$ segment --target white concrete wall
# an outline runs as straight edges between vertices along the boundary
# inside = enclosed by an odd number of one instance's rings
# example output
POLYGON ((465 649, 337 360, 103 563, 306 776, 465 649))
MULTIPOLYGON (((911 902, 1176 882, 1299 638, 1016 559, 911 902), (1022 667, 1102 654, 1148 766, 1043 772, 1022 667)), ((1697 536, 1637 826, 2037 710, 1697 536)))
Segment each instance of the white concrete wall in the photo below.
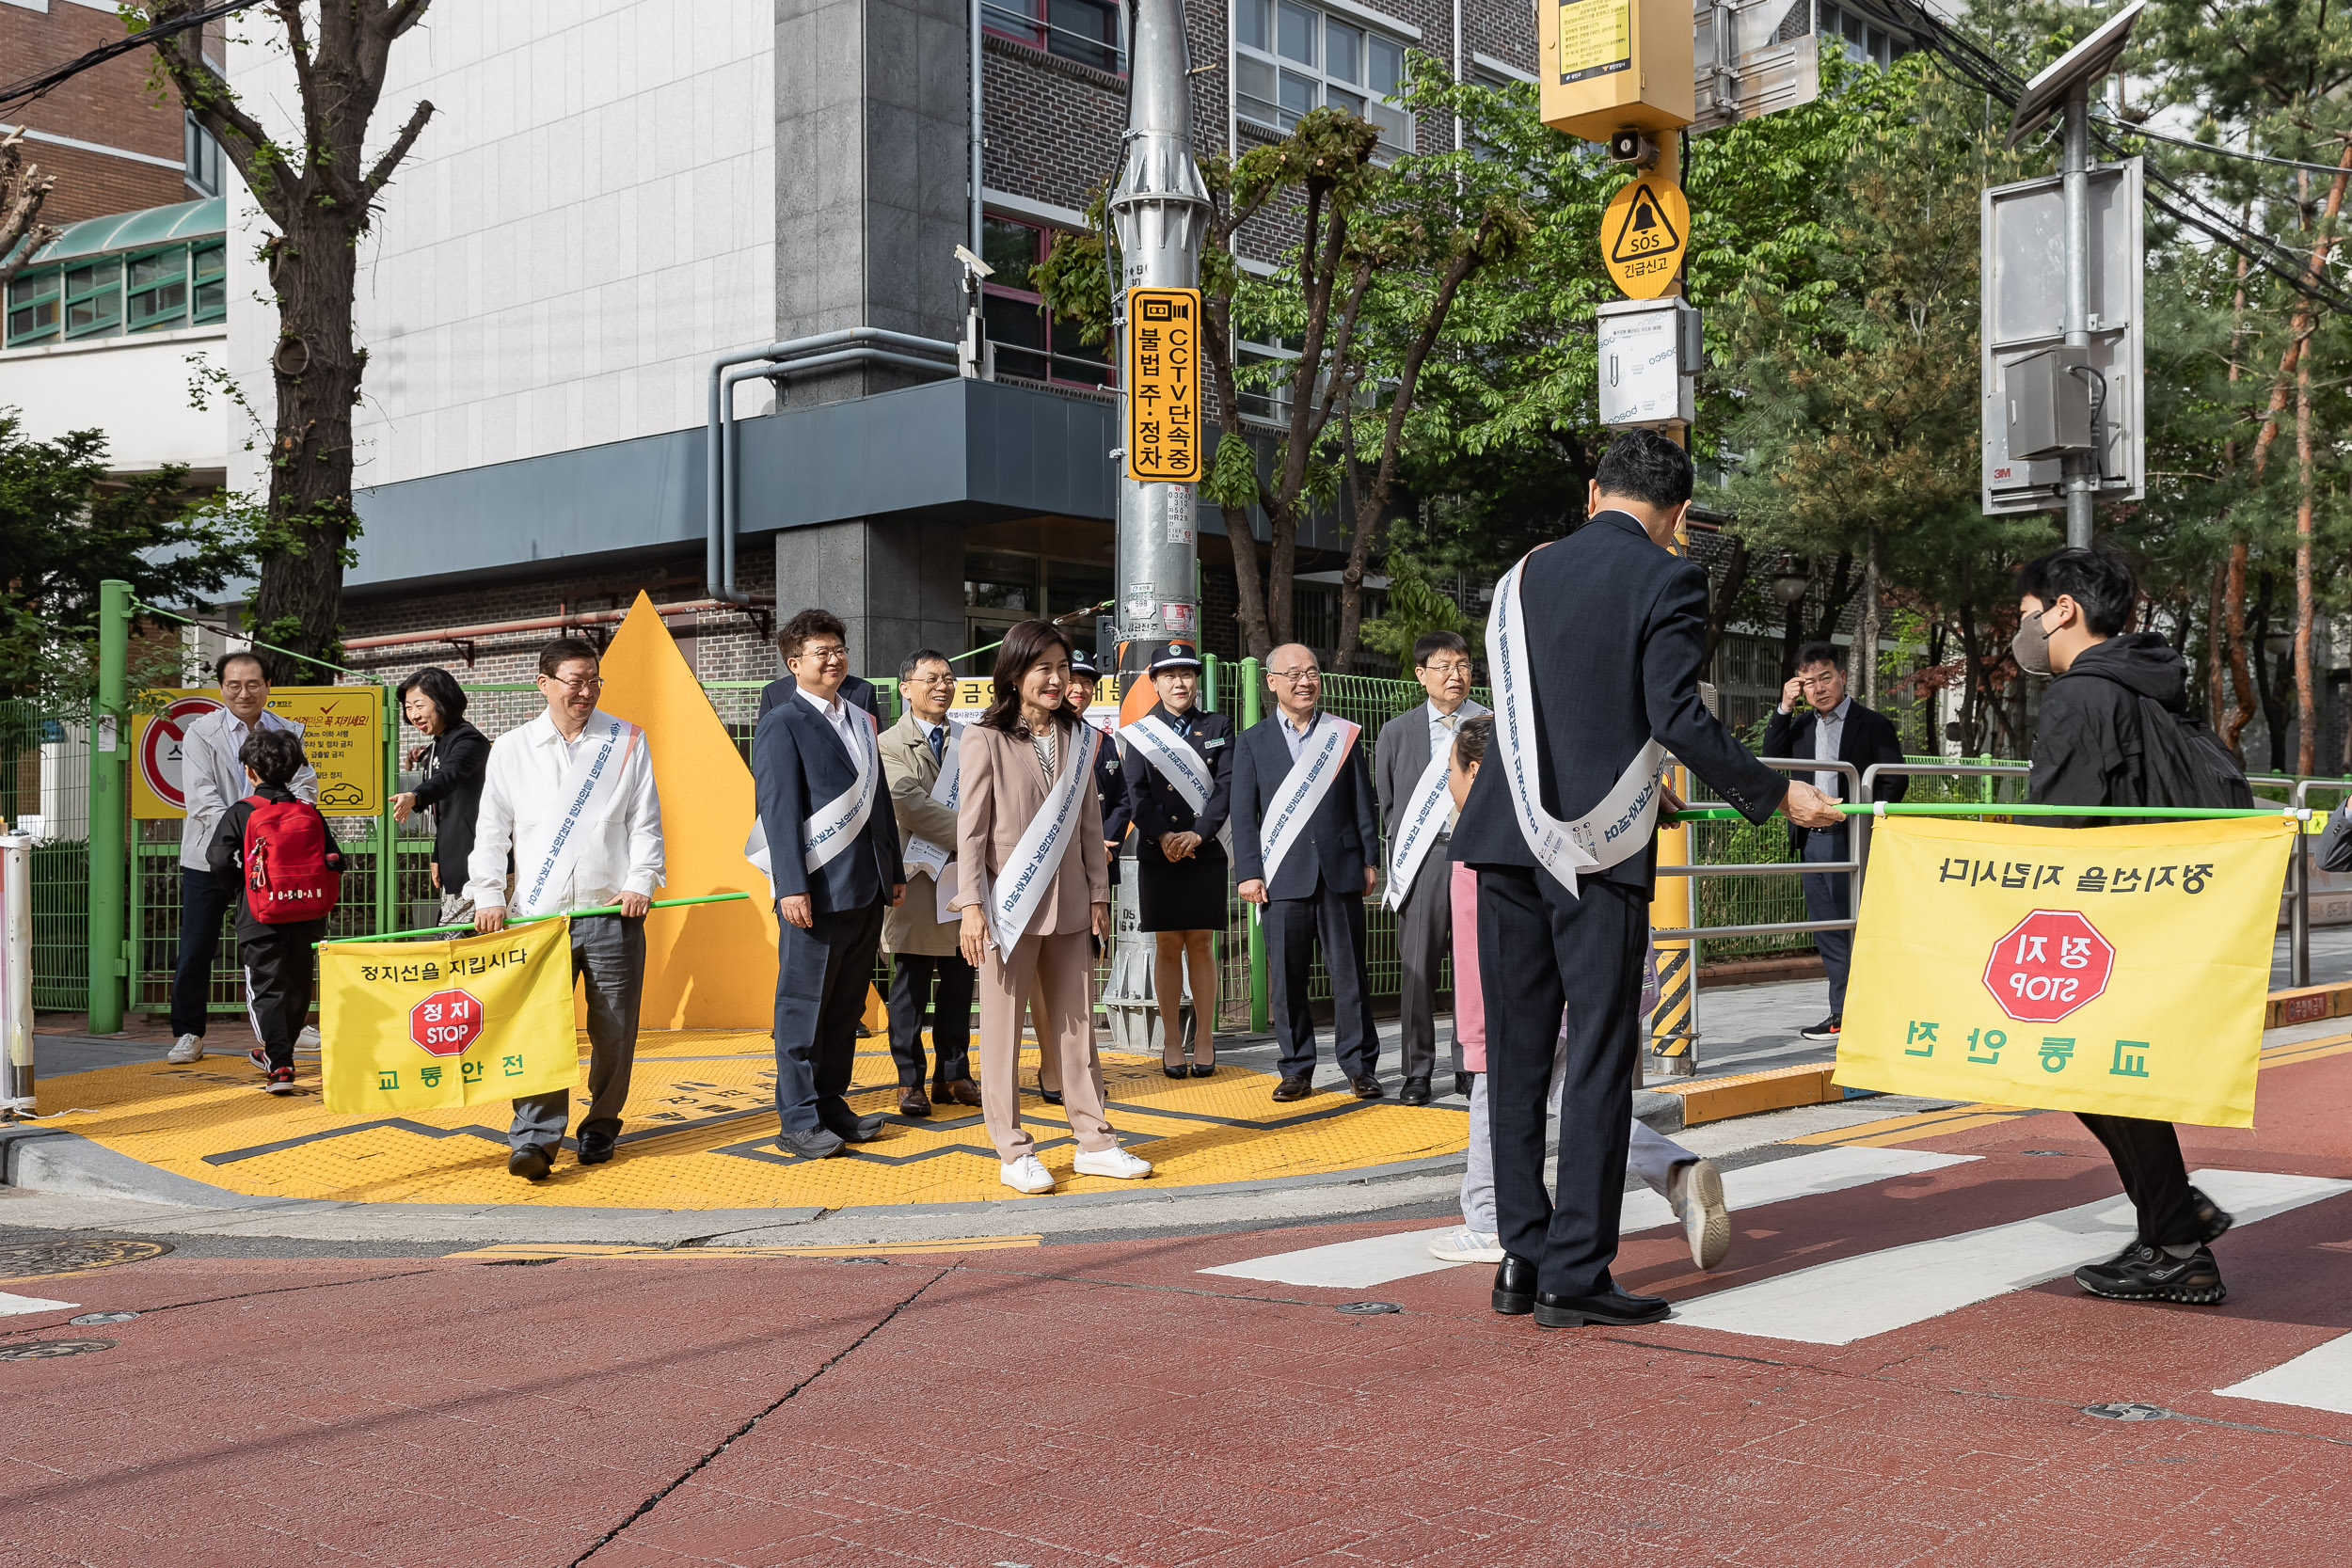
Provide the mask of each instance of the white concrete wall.
MULTIPOLYGON (((400 43, 370 142, 385 145, 421 98, 437 111, 389 187, 364 248, 355 327, 371 356, 356 433, 362 488, 701 424, 707 362, 720 352, 771 341, 773 328, 773 20, 771 0, 506 0, 437 8, 400 43)), ((230 322, 239 374, 259 406, 267 404, 266 360, 277 325, 253 249, 266 226, 241 188, 231 198, 230 322)), ((282 125, 298 100, 283 59, 252 42, 231 50, 230 76, 242 97, 282 125)), ((258 490, 260 470, 242 453, 234 483, 258 490)), ((266 19, 242 30, 256 40, 276 36, 266 19)))
POLYGON ((0 406, 17 410, 28 435, 52 440, 71 431, 97 428, 108 436, 110 469, 117 472, 149 471, 174 461, 216 476, 228 462, 232 411, 216 397, 205 412, 191 404, 192 356, 222 361, 228 329, 216 325, 180 331, 113 337, 0 352, 0 406))

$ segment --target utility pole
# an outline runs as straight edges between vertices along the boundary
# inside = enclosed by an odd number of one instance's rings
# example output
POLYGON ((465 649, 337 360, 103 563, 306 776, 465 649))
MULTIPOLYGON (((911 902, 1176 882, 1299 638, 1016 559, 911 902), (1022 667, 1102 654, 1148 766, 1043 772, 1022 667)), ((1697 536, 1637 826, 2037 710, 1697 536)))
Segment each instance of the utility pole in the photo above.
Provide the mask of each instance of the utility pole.
MULTIPOLYGON (((2078 77, 2070 85, 2063 106, 2061 172, 2064 216, 2064 345, 2087 353, 2090 345, 2089 316, 2090 279, 2088 82, 2078 77)), ((2089 549, 2092 546, 2095 494, 2104 452, 2081 451, 2065 453, 2062 468, 2066 504, 2066 544, 2071 547, 2089 549)))
MULTIPOLYGON (((1120 253, 1120 296, 1114 303, 1125 431, 1118 492, 1116 563, 1120 637, 1117 682, 1122 723, 1150 707, 1149 696, 1137 690, 1154 643, 1177 639, 1199 646, 1196 487, 1201 458, 1198 441, 1206 429, 1200 405, 1200 256, 1211 204, 1191 145, 1187 33, 1183 0, 1136 0, 1130 62, 1130 118, 1123 167, 1107 204, 1120 253)), ((1152 1020, 1152 942, 1139 930, 1138 878, 1131 864, 1120 882, 1115 958, 1104 1000, 1120 1049, 1148 1050, 1152 1020)))

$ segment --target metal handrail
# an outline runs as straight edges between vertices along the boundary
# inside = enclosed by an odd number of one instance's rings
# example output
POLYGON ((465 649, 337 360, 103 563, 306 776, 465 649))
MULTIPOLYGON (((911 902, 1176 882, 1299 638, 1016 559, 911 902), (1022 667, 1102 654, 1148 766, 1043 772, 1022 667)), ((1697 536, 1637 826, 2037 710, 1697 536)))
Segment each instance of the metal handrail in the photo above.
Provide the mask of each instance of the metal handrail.
MULTIPOLYGON (((1842 861, 1726 866, 1692 864, 1657 866, 1658 875, 1728 876, 1847 874, 1857 911, 1861 888, 1862 859, 1857 855, 1842 861)), ((1841 921, 1776 923, 1748 926, 1656 928, 1651 933, 1653 940, 1665 941, 1854 929, 1854 919, 1841 921)), ((1864 786, 1862 771, 1848 762, 1809 758, 1758 758, 1765 766, 1786 772, 1816 773, 1829 770, 1851 780, 1858 799, 1864 786)), ((1850 836, 1850 846, 1859 842, 1850 836)))

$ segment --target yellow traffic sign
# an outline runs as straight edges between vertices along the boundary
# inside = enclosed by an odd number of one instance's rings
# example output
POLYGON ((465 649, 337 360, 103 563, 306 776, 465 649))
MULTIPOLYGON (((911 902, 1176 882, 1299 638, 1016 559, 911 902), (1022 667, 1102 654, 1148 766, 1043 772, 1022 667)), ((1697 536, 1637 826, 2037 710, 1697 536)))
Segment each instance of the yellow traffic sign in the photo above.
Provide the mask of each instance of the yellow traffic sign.
POLYGON ((1203 322, 1201 293, 1195 288, 1136 288, 1128 290, 1125 366, 1128 411, 1126 459, 1128 476, 1136 481, 1195 483, 1201 477, 1201 408, 1200 347, 1203 322))
MULTIPOLYGON (((300 727, 307 760, 318 777, 318 806, 326 816, 372 816, 381 810, 383 775, 381 688, 344 684, 332 687, 280 687, 272 689, 267 708, 300 727)), ((185 725, 221 705, 214 689, 167 689, 148 693, 157 707, 134 715, 132 816, 141 819, 168 819, 185 816, 185 800, 182 785, 181 743, 185 725)))
POLYGON ((1617 193, 1604 212, 1601 237, 1604 261, 1611 277, 1629 298, 1656 298, 1666 293, 1677 272, 1690 234, 1690 212, 1687 199, 1677 185, 1653 173, 1639 177, 1617 193))

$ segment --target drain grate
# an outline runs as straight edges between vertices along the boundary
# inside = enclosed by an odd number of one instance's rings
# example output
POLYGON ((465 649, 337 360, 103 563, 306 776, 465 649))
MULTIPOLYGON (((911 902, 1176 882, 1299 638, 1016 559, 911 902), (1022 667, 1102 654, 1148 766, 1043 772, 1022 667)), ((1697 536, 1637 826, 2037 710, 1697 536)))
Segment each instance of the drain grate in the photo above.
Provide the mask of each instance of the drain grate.
POLYGON ((1403 1308, 1399 1304, 1372 1301, 1361 1301, 1338 1305, 1334 1309, 1340 1313, 1351 1315, 1374 1315, 1402 1313, 1403 1308))
POLYGON ((133 1321, 139 1317, 141 1313, 132 1310, 109 1310, 87 1313, 68 1320, 70 1326, 99 1326, 133 1321))
POLYGON ((2125 1421, 2138 1421, 2167 1418, 2171 1414, 2163 1407, 2142 1402, 2109 1402, 2083 1406, 2083 1413, 2097 1418, 2125 1421))
POLYGON ((115 1238, 74 1238, 0 1245, 0 1281, 74 1273, 150 1259, 172 1252, 171 1244, 153 1241, 115 1238))
POLYGON ((0 1348, 0 1362, 49 1359, 102 1351, 113 1348, 117 1342, 110 1338, 35 1340, 0 1348))

